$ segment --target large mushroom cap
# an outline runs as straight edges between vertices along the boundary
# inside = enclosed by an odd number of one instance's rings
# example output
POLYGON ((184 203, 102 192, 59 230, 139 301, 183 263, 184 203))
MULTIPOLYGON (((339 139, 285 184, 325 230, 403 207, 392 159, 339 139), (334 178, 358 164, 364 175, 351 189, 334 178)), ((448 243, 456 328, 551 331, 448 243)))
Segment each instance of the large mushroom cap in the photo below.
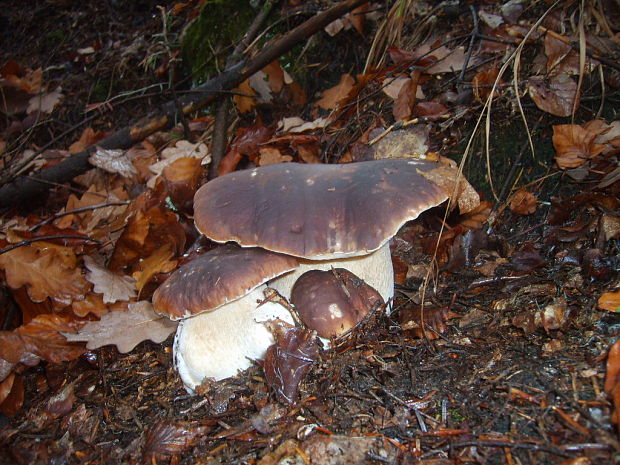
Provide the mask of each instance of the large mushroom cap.
POLYGON ((168 316, 172 319, 181 319, 207 311, 211 311, 243 296, 258 286, 279 275, 296 268, 299 264, 297 258, 257 248, 243 248, 233 245, 226 245, 207 252, 176 270, 153 294, 153 306, 157 312, 168 316))
POLYGON ((448 199, 448 192, 419 173, 431 171, 438 167, 438 163, 409 159, 386 159, 366 162, 332 165, 284 163, 231 173, 209 182, 197 191, 194 201, 195 220, 198 230, 216 242, 234 241, 245 247, 258 247, 299 257, 322 260, 365 254, 376 250, 393 236, 404 222, 417 218, 424 211, 448 199))

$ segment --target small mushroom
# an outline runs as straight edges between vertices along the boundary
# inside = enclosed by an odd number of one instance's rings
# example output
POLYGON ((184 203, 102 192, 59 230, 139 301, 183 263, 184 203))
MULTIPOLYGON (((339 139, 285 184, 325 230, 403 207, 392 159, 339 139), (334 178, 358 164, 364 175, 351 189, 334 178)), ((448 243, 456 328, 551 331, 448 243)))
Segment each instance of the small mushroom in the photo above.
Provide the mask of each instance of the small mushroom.
POLYGON ((300 258, 301 266, 294 271, 269 283, 286 297, 290 296, 291 288, 299 276, 310 269, 328 269, 340 267, 350 270, 376 289, 386 301, 393 296, 393 272, 388 242, 404 223, 418 217, 420 213, 445 201, 449 197, 446 190, 424 176, 440 166, 435 162, 408 159, 384 159, 374 161, 335 165, 282 163, 231 173, 209 182, 198 190, 194 199, 195 222, 199 231, 216 242, 234 241, 244 247, 259 247, 300 258))
POLYGON ((291 294, 291 303, 300 319, 309 329, 315 330, 320 337, 327 339, 343 335, 365 318, 369 311, 384 302, 377 291, 348 270, 339 268, 328 271, 312 270, 304 273, 293 286, 291 294))
POLYGON ((266 287, 265 282, 298 266, 298 260, 294 257, 275 253, 258 248, 243 248, 233 245, 226 245, 207 252, 176 270, 153 294, 153 306, 156 311, 180 322, 174 340, 174 363, 187 389, 192 392, 207 377, 219 380, 232 376, 249 367, 252 360, 263 358, 267 348, 275 342, 272 335, 262 322, 272 320, 282 320, 292 324, 293 320, 288 310, 281 305, 269 301, 259 306, 258 302, 264 299, 262 291, 266 287))

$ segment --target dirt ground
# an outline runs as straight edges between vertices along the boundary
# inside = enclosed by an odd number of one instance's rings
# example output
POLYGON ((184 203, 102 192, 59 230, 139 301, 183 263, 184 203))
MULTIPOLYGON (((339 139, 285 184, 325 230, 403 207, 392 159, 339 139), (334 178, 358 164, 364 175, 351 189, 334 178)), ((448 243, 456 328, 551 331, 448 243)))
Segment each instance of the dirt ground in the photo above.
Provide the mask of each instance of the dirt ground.
MULTIPOLYGON (((604 389, 607 353, 620 332, 620 315, 597 307, 599 297, 618 288, 618 237, 606 240, 603 229, 604 218, 618 215, 619 182, 599 188, 594 173, 578 182, 552 165, 552 127, 560 119, 540 112, 530 103, 526 111, 531 120, 542 119, 531 134, 543 157, 535 161, 524 155, 522 186, 534 181, 539 202, 534 213, 523 216, 510 208, 505 197, 496 202, 484 182, 486 164, 482 150, 469 160, 464 171, 470 181, 490 202, 491 217, 478 229, 465 230, 456 212, 448 217, 449 238, 442 242, 435 262, 431 262, 445 210, 435 208, 402 229, 391 242, 398 284, 391 314, 375 313, 334 349, 321 352, 300 387, 298 402, 290 406, 278 400, 258 363, 235 378, 203 385, 199 395, 187 394, 172 364, 172 336, 161 344, 146 341, 124 355, 113 346, 87 351, 77 359, 56 364, 44 362, 20 372, 23 383, 23 405, 16 411, 4 410, 0 417, 0 464, 103 464, 124 463, 179 464, 388 464, 620 464, 617 429, 610 420, 614 408, 604 389), (424 280, 431 263, 436 263, 429 283, 424 280)), ((53 139, 56 148, 70 145, 88 125, 100 131, 123 128, 170 99, 170 94, 150 90, 120 101, 105 112, 84 115, 84 107, 132 89, 146 88, 168 78, 153 72, 166 61, 158 58, 147 68, 142 60, 157 53, 155 36, 161 32, 161 15, 154 2, 39 0, 28 3, 7 0, 0 11, 1 63, 15 60, 25 67, 46 69, 46 81, 61 85, 65 98, 53 117, 27 132, 27 145, 37 148, 53 139), (75 50, 93 46, 96 53, 81 55, 75 50)), ((499 188, 510 183, 508 163, 528 142, 508 104, 498 107, 492 137, 499 188)), ((462 152, 472 128, 473 117, 459 119, 444 133, 435 135, 432 148, 454 155, 462 152)), ((372 37, 344 40, 347 58, 358 73, 372 37)), ((332 162, 345 152, 344 141, 357 139, 362 131, 345 126, 338 141, 327 144, 332 162)), ((41 218, 63 203, 68 195, 54 191, 33 210, 41 218)), ((7 302, 2 309, 5 332, 20 325, 20 317, 7 302)), ((618 92, 612 87, 608 96, 609 114, 617 102, 618 92)), ((190 9, 176 17, 173 29, 186 24, 190 9)), ((337 83, 342 69, 332 64, 330 85, 337 83)), ((435 27, 455 26, 444 17, 435 27)), ((471 100, 470 116, 481 109, 471 100)), ((14 298, 9 290, 4 290, 5 302, 14 298)), ((330 61, 315 50, 313 58, 330 61)), ((176 3, 158 2, 166 10, 176 3)), ((377 103, 373 110, 390 114, 377 103)), ((330 41, 324 50, 339 46, 330 41)), ((463 12, 463 25, 471 19, 463 12)), ((10 124, 1 126, 6 136, 10 124)))

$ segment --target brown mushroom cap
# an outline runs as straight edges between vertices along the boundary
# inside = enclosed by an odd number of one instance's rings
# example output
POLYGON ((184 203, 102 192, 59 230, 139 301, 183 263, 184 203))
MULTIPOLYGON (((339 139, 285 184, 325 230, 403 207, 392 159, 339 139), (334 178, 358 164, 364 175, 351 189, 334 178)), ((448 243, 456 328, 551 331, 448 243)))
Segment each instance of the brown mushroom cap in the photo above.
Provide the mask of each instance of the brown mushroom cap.
POLYGON ((177 269, 153 294, 153 305, 156 311, 173 319, 183 319, 207 311, 211 311, 243 296, 256 287, 281 274, 296 268, 299 264, 297 258, 257 248, 243 248, 230 244, 209 251, 177 269))
POLYGON ((441 203, 449 197, 446 191, 419 173, 437 169, 438 163, 409 159, 386 159, 366 162, 335 165, 284 163, 231 173, 209 182, 198 190, 194 199, 195 223, 200 232, 217 242, 234 241, 245 247, 258 247, 295 256, 321 260, 366 254, 378 249, 395 234, 402 224, 417 217, 422 212, 441 203))
POLYGON ((378 303, 382 303, 383 299, 376 290, 348 270, 341 268, 327 271, 312 270, 305 273, 298 279, 293 287, 290 300, 303 323, 310 329, 316 330, 318 335, 325 338, 336 337, 341 335, 352 328, 363 319, 370 310, 378 303))

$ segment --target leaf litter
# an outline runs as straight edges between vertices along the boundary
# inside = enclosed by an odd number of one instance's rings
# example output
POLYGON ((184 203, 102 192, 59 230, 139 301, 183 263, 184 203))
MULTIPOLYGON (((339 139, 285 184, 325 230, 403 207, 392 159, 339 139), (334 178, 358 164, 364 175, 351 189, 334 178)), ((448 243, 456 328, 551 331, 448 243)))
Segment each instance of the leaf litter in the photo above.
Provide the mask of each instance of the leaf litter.
MULTIPOLYGON (((398 29, 398 16, 365 8, 329 28, 334 39, 322 38, 330 52, 314 58, 328 66, 304 68, 304 79, 277 60, 240 86, 232 97, 240 116, 229 128, 232 138, 218 173, 279 162, 332 163, 398 156, 446 161, 447 153, 459 159, 472 117, 489 98, 496 107, 490 134, 509 133, 513 139, 527 129, 516 126, 516 97, 524 101, 527 121, 542 121, 532 133, 538 144, 532 163, 518 157, 518 172, 509 173, 517 153, 503 160, 499 142, 491 174, 509 186, 497 201, 471 157, 462 168, 473 186, 455 192, 459 209, 430 211, 400 231, 392 243, 398 285, 391 315, 374 315, 331 351, 321 350, 307 333, 296 329, 273 345, 265 361, 228 380, 202 383, 197 396, 187 395, 173 369, 170 336, 176 324, 154 313, 149 300, 154 290, 193 254, 217 246, 200 238, 192 223, 193 192, 206 181, 211 125, 199 118, 154 135, 124 152, 97 151, 90 162, 101 169, 76 177, 71 190, 56 189, 25 217, 15 211, 3 218, 1 265, 5 280, 0 347, 0 410, 3 414, 0 456, 11 463, 194 463, 198 461, 270 464, 299 463, 610 463, 618 450, 617 429, 620 397, 618 331, 618 123, 586 102, 601 100, 593 70, 608 78, 599 84, 615 88, 600 37, 589 33, 617 27, 603 22, 605 3, 584 6, 588 13, 585 66, 580 65, 576 28, 564 13, 586 14, 561 2, 523 47, 533 60, 520 61, 517 96, 505 74, 491 93, 501 66, 543 12, 541 6, 525 10, 519 2, 486 2, 473 29, 469 9, 452 18, 443 5, 436 10, 402 1, 400 15, 427 18, 440 32, 432 37, 401 29, 408 41, 394 38, 383 62, 368 48, 382 24, 398 29), (364 74, 361 56, 378 65, 364 74), (580 74, 590 85, 577 91, 580 74), (481 47, 468 50, 470 37, 481 47)), ((79 90, 69 72, 56 79, 34 56, 25 66, 7 59, 0 75, 6 126, 0 136, 5 168, 14 160, 27 160, 40 146, 33 115, 65 112, 79 90), (14 138, 34 127, 33 138, 22 153, 14 138)), ((65 139, 69 153, 77 153, 100 140, 122 115, 110 102, 97 106, 101 120, 65 139)), ((87 70, 100 57, 109 65, 127 45, 75 44, 69 56, 87 70)), ((58 142, 55 155, 43 153, 21 170, 40 170, 67 156, 58 142)), ((169 11, 181 23, 197 12, 197 7, 176 3, 169 11)))

